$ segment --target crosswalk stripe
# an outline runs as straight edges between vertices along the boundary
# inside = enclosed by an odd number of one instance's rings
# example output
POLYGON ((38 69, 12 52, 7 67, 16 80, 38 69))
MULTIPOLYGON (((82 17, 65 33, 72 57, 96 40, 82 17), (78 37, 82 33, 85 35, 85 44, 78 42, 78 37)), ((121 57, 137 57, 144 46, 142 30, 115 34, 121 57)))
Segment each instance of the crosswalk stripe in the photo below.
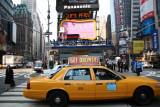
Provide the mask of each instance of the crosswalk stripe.
POLYGON ((7 96, 10 95, 8 96, 15 95, 13 96, 22 95, 23 97, 23 92, 14 92, 10 91, 8 92, 3 93, 0 95, 4 95, 2 96, 7 95, 7 96))
POLYGON ((41 100, 28 99, 22 96, 14 97, 7 96, 9 97, 5 97, 1 96, 3 97, 0 96, 0 102, 7 102, 5 101, 10 102, 17 102, 15 101, 23 102, 28 101, 32 102, 36 101, 40 101, 41 100))

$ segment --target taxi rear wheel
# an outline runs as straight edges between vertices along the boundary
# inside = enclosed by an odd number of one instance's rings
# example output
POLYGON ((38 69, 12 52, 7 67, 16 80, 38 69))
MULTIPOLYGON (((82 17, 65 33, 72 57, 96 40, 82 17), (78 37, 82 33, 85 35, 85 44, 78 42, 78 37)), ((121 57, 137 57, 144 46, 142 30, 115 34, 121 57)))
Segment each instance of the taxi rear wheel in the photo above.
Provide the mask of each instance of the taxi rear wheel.
POLYGON ((48 96, 47 100, 49 103, 51 107, 65 107, 66 106, 68 102, 68 98, 66 94, 63 92, 59 91, 55 91, 53 92, 48 96))
POLYGON ((153 98, 153 94, 152 90, 146 87, 141 87, 139 88, 135 91, 133 99, 134 99, 135 103, 137 103, 139 105, 146 105, 150 103, 151 103, 151 102, 153 98))

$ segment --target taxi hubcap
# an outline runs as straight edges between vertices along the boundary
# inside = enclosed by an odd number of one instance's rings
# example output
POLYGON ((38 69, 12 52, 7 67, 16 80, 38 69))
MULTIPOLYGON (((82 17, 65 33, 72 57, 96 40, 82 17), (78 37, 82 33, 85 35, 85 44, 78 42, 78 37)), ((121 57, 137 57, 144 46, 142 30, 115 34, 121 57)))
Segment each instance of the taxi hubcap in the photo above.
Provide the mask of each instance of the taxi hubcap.
POLYGON ((144 100, 146 100, 146 95, 142 93, 141 95, 141 99, 144 100))
POLYGON ((55 103, 59 104, 61 101, 61 99, 57 97, 56 99, 55 97, 55 103))

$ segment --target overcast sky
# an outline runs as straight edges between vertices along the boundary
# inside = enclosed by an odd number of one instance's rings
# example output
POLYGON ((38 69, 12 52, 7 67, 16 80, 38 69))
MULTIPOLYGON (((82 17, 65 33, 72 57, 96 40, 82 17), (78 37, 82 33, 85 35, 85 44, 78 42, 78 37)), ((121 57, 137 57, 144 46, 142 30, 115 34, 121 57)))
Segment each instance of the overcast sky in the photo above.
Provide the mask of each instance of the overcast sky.
MULTIPOLYGON (((41 22, 42 25, 43 23, 43 32, 44 32, 48 29, 47 22, 48 24, 47 18, 48 2, 48 0, 37 0, 37 11, 39 14, 41 22)), ((52 22, 52 24, 50 24, 50 32, 52 32, 52 35, 50 36, 50 40, 56 39, 57 31, 56 32, 57 26, 57 19, 56 4, 56 0, 49 0, 50 3, 49 4, 51 5, 50 9, 51 13, 50 22, 52 22)), ((100 7, 98 13, 99 16, 105 16, 106 20, 107 19, 107 15, 110 14, 110 0, 99 0, 100 7)), ((20 4, 21 2, 21 0, 12 0, 14 4, 20 4)))

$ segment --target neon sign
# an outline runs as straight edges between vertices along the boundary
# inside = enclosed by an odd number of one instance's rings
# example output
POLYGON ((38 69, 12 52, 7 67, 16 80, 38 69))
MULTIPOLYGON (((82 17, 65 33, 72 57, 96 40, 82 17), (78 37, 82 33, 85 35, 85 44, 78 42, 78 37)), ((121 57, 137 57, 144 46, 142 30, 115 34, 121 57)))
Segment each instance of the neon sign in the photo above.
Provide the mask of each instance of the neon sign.
POLYGON ((62 21, 60 27, 64 27, 65 28, 65 32, 64 39, 67 35, 68 34, 79 34, 79 38, 84 39, 93 40, 97 38, 96 23, 96 21, 92 19, 86 20, 77 20, 73 21, 66 19, 62 21))

